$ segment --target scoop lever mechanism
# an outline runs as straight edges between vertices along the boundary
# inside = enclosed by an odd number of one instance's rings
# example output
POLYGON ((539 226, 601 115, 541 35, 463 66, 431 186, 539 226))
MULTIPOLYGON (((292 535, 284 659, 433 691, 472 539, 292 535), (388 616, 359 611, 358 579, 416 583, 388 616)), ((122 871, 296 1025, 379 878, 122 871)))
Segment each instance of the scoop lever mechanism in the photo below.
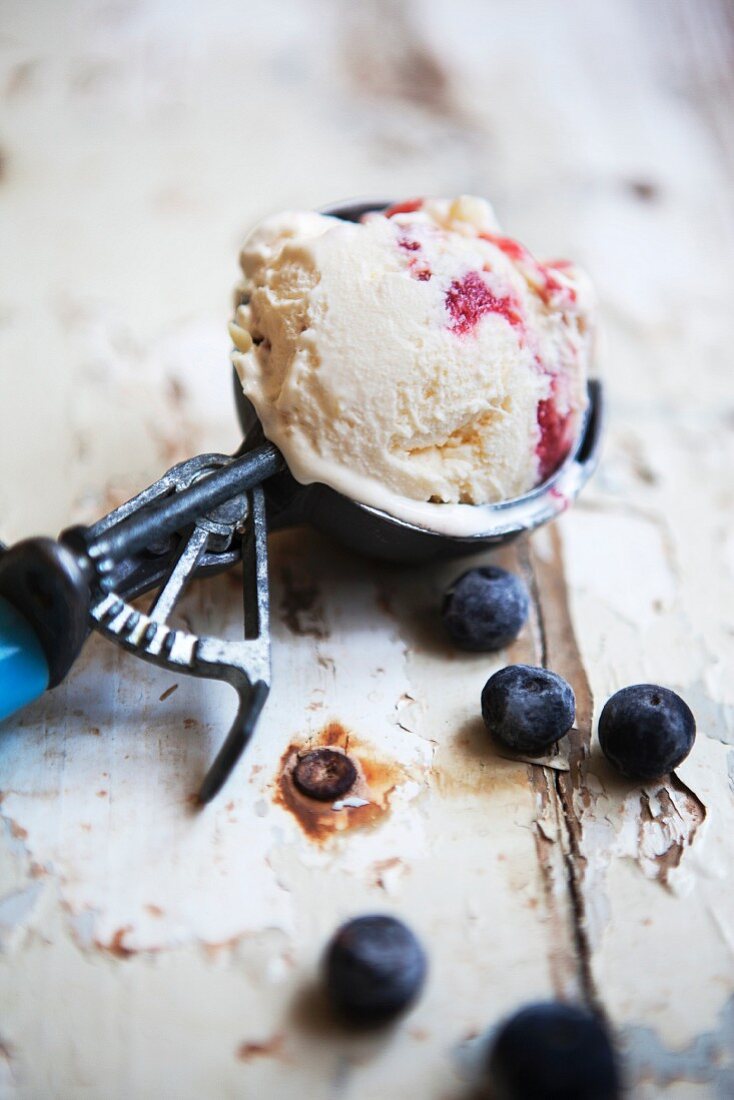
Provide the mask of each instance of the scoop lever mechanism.
POLYGON ((239 702, 235 720, 199 791, 199 802, 206 803, 218 793, 250 740, 271 686, 266 506, 262 482, 285 467, 283 458, 272 444, 266 443, 251 451, 233 456, 206 454, 181 463, 140 494, 88 528, 76 527, 63 532, 59 540, 29 539, 10 548, 0 547, 0 719, 62 681, 80 652, 90 626, 134 654, 166 669, 227 682, 237 691, 239 702), (236 641, 194 635, 169 625, 170 616, 194 575, 212 575, 240 562, 243 570, 244 638, 236 641), (147 614, 129 602, 149 591, 156 593, 147 614))

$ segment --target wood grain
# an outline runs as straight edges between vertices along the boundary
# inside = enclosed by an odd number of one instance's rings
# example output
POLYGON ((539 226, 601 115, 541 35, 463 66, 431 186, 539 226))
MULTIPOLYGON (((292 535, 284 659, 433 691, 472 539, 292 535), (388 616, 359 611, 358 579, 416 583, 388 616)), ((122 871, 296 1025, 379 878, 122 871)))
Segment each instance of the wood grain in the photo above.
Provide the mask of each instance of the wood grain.
MULTIPOLYGON (((458 565, 405 570, 364 562, 310 531, 271 538, 275 688, 258 735, 232 788, 204 814, 193 814, 189 800, 232 714, 229 692, 160 674, 93 637, 70 681, 0 730, 0 985, 0 1096, 288 1096, 368 1098, 404 1092, 444 1100, 471 1095, 488 1034, 504 1013, 535 997, 581 998, 603 1010, 620 1038, 632 1097, 718 1098, 734 1094, 734 918, 731 902, 734 764, 732 463, 733 99, 734 18, 728 0, 418 0, 222 2, 173 10, 166 0, 66 6, 8 0, 0 46, 0 192, 7 257, 0 279, 0 535, 5 541, 96 517, 183 456, 236 447, 225 328, 238 246, 247 227, 268 211, 358 195, 476 192, 493 198, 505 227, 543 255, 569 254, 590 268, 603 302, 600 356, 610 411, 604 463, 582 500, 562 521, 496 558, 524 575, 534 595, 531 622, 514 647, 496 659, 456 655, 438 630, 436 605, 458 565), (321 949, 339 919, 370 908, 398 912, 428 944, 433 969, 425 996, 392 1036, 348 1036, 327 1015, 316 980, 321 949), (642 788, 620 781, 601 758, 594 728, 601 704, 619 686, 644 680, 664 683, 683 693, 698 717, 697 747, 673 778, 642 788), (542 663, 567 676, 577 694, 577 731, 541 764, 504 759, 487 740, 478 716, 478 693, 489 674, 509 659, 542 663), (279 796, 278 773, 288 746, 322 743, 338 725, 383 786, 376 819, 312 836, 279 796)), ((236 631, 237 582, 226 576, 189 593, 182 610, 190 629, 236 631)))

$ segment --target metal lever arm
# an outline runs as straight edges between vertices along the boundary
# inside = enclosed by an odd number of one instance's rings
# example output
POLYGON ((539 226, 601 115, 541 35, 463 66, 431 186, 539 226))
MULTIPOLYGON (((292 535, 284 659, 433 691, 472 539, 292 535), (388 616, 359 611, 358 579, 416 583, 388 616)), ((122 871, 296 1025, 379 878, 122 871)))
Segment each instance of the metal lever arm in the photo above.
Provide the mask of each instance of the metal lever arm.
POLYGON ((195 525, 170 568, 168 578, 148 614, 139 611, 114 592, 106 592, 90 609, 96 629, 139 657, 168 669, 204 678, 218 679, 233 685, 239 696, 238 711, 231 729, 199 792, 200 802, 208 802, 216 795, 232 771, 253 733, 270 687, 269 601, 267 563, 267 534, 264 490, 258 486, 249 495, 249 507, 241 544, 244 590, 244 640, 233 641, 207 636, 198 637, 169 626, 166 620, 195 572, 207 538, 204 528, 195 525))
POLYGON ((223 785, 252 734, 271 685, 268 614, 267 537, 264 494, 259 484, 285 465, 278 451, 268 443, 241 456, 203 455, 178 465, 147 489, 90 528, 75 528, 62 535, 60 542, 37 538, 8 549, 0 545, 0 719, 62 680, 81 649, 90 625, 141 657, 172 670, 229 682, 239 693, 237 718, 202 788, 201 801, 208 801, 223 785), (214 573, 240 560, 244 566, 245 638, 239 642, 196 636, 169 627, 167 620, 191 579, 197 572, 214 573), (159 591, 148 616, 125 602, 151 588, 159 591))
MULTIPOLYGON (((98 572, 109 571, 105 567, 108 561, 110 569, 120 559, 145 548, 153 542, 186 528, 198 518, 207 515, 223 503, 261 483, 284 468, 285 462, 277 448, 268 442, 260 447, 205 472, 185 487, 170 495, 152 500, 139 507, 141 501, 136 497, 137 507, 111 526, 105 524, 104 529, 88 543, 87 553, 95 560, 98 572)), ((101 530, 98 524, 93 530, 94 534, 101 530)), ((164 483, 162 478, 153 489, 164 483)), ((183 466, 199 461, 191 460, 183 466)))

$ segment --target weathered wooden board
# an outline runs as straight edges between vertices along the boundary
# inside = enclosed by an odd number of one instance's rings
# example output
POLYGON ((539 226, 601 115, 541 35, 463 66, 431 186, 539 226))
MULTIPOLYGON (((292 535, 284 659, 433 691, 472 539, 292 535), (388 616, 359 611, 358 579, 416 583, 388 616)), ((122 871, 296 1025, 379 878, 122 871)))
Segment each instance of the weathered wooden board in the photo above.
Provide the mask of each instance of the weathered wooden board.
MULTIPOLYGON (((540 253, 573 255, 593 272, 604 307, 601 359, 611 412, 604 464, 583 499, 555 528, 522 542, 499 559, 524 573, 534 592, 533 619, 510 653, 491 659, 452 653, 438 630, 436 603, 457 566, 404 569, 365 562, 307 531, 271 538, 275 688, 246 761, 218 803, 196 814, 189 799, 224 733, 234 704, 228 689, 173 679, 92 638, 69 682, 0 730, 0 1095, 9 1097, 288 1096, 366 1098, 412 1094, 444 1100, 469 1096, 486 1029, 523 1000, 551 995, 582 997, 604 1008, 621 1037, 634 1097, 724 1097, 734 1094, 734 909, 731 903, 734 763, 732 463, 734 459, 731 294, 734 281, 732 87, 734 21, 728 0, 475 0, 345 4, 327 0, 172 5, 164 1, 65 3, 5 0, 0 38, 2 267, 0 274, 0 535, 7 540, 94 517, 184 456, 236 446, 225 330, 237 248, 246 227, 267 211, 356 195, 474 192, 492 197, 506 226, 540 253), (393 1033, 368 1038, 341 1033, 325 1014, 316 982, 322 945, 341 918, 375 908, 404 915, 427 943, 433 968, 425 997, 393 1033), (686 696, 700 721, 697 747, 672 781, 642 789, 619 781, 600 758, 594 731, 600 705, 615 688, 644 679, 666 683, 686 696), (486 677, 505 660, 543 661, 572 680, 578 697, 578 731, 549 767, 502 759, 483 736, 477 697, 486 677), (308 817, 279 780, 295 745, 345 739, 361 764, 371 806, 308 817)), ((194 589, 181 611, 194 630, 237 630, 238 582, 227 576, 194 589)))

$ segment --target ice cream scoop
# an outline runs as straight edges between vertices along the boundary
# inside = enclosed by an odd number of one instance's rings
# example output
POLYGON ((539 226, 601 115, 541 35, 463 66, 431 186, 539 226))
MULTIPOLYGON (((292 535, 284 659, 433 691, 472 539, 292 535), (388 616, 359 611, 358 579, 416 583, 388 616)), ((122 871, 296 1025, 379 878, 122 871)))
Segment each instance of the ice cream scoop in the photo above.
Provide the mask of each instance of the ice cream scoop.
POLYGON ((502 235, 487 201, 466 196, 453 200, 418 200, 364 213, 356 221, 344 220, 343 212, 288 212, 265 220, 246 240, 240 257, 244 278, 232 327, 234 365, 266 435, 279 447, 298 483, 324 483, 349 498, 430 530, 458 536, 482 533, 485 517, 473 507, 515 498, 534 488, 557 469, 577 439, 587 402, 586 379, 593 340, 595 301, 588 277, 565 261, 541 265, 522 245, 502 235))
MULTIPOLYGON (((154 484, 88 528, 77 527, 62 533, 58 541, 32 538, 7 549, 0 543, 0 719, 64 679, 92 628, 135 655, 170 671, 226 681, 238 692, 239 704, 234 722, 199 791, 201 803, 209 801, 220 790, 252 736, 270 688, 269 601, 267 557, 267 531, 299 523, 310 523, 363 553, 392 560, 414 562, 437 557, 453 557, 503 543, 553 518, 574 499, 597 463, 601 428, 601 390, 598 382, 588 382, 588 402, 569 454, 551 476, 524 495, 491 504, 453 506, 477 517, 469 532, 449 534, 366 504, 315 480, 305 485, 294 477, 277 447, 265 438, 257 413, 236 378, 235 398, 246 440, 234 456, 211 454, 196 456, 172 468, 154 484), (238 640, 193 635, 170 623, 171 613, 192 577, 212 574, 239 564, 243 568, 244 637, 238 640), (157 592, 147 613, 129 602, 149 591, 157 592)), ((368 210, 385 210, 387 203, 353 203, 327 211, 333 217, 357 223, 368 210)), ((236 340, 246 345, 245 336, 236 331, 236 340)))

